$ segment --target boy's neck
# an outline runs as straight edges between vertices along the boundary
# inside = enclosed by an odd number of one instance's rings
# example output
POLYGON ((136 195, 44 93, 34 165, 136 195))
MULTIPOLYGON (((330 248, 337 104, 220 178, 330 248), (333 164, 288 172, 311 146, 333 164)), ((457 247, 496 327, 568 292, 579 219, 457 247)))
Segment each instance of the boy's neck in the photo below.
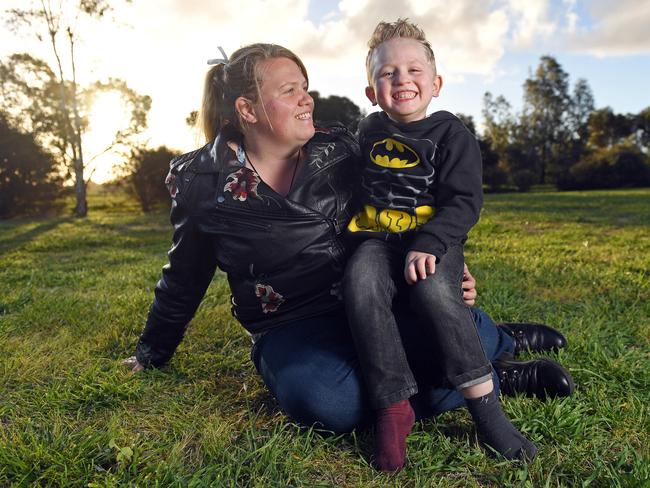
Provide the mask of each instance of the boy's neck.
POLYGON ((428 118, 428 115, 423 116, 412 120, 401 120, 398 118, 393 117, 390 113, 384 110, 383 109, 383 113, 393 122, 400 124, 408 124, 418 122, 427 118, 428 118))

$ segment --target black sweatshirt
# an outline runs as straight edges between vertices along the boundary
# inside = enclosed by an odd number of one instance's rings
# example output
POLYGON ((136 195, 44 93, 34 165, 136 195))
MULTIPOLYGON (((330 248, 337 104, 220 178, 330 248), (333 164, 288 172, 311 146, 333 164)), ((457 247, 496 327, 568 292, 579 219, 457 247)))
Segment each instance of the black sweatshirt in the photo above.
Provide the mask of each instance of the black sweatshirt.
POLYGON ((422 120, 409 123, 399 123, 392 120, 383 112, 374 113, 362 120, 359 126, 359 137, 362 153, 361 183, 358 196, 363 209, 354 216, 348 227, 349 237, 397 239, 408 237, 406 251, 415 250, 435 255, 439 260, 451 245, 464 243, 470 229, 478 220, 483 199, 482 190, 482 168, 480 150, 476 139, 455 115, 445 111, 439 111, 422 120))

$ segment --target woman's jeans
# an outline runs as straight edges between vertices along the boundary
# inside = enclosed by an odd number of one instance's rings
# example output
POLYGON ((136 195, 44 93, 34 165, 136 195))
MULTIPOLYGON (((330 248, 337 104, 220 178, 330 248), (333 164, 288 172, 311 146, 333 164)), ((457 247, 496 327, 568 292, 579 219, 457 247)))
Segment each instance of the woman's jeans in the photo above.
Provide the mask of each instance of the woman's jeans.
POLYGON ((464 258, 462 245, 451 246, 437 263, 435 273, 408 286, 404 278, 404 268, 406 241, 391 242, 370 238, 360 245, 348 262, 343 283, 344 302, 371 407, 375 409, 384 408, 417 393, 418 389, 402 344, 399 329, 393 313, 393 299, 407 300, 409 307, 420 320, 409 325, 423 328, 422 341, 427 344, 429 355, 435 356, 449 384, 459 390, 488 381, 491 377, 492 369, 481 345, 470 309, 462 299, 462 282, 464 258))
MULTIPOLYGON (((286 324, 264 334, 253 346, 252 359, 264 382, 277 400, 282 410, 300 424, 309 426, 315 424, 333 432, 348 432, 371 424, 373 416, 362 380, 357 356, 344 311, 339 311, 286 324)), ((402 341, 409 363, 420 391, 410 399, 418 419, 427 418, 464 405, 464 399, 458 391, 447 386, 439 365, 422 342, 422 331, 412 326, 415 317, 406 310, 396 313, 402 341)), ((484 350, 490 361, 514 352, 514 340, 495 325, 488 315, 477 309, 471 309, 484 350)), ((498 378, 494 373, 495 388, 498 388, 498 378)))

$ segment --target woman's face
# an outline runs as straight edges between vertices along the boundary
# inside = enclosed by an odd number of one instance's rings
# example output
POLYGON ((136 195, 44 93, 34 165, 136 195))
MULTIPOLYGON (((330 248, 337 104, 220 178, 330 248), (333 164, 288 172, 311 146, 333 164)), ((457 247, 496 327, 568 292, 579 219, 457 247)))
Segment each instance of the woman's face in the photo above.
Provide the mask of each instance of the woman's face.
POLYGON ((274 58, 263 61, 259 67, 262 79, 261 88, 261 98, 254 106, 257 118, 256 128, 262 131, 276 142, 293 146, 301 146, 314 136, 314 129, 312 117, 314 105, 313 99, 308 93, 308 84, 299 67, 295 62, 287 58, 274 58))

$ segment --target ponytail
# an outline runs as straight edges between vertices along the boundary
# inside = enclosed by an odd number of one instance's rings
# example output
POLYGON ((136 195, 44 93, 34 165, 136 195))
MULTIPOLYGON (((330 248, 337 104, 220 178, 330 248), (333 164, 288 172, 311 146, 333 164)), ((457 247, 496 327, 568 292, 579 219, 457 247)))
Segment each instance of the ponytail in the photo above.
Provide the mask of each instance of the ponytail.
POLYGON ((221 63, 210 68, 205 77, 202 104, 200 115, 200 125, 207 142, 213 140, 216 136, 223 128, 227 121, 230 114, 226 113, 226 107, 224 103, 225 64, 221 63))

